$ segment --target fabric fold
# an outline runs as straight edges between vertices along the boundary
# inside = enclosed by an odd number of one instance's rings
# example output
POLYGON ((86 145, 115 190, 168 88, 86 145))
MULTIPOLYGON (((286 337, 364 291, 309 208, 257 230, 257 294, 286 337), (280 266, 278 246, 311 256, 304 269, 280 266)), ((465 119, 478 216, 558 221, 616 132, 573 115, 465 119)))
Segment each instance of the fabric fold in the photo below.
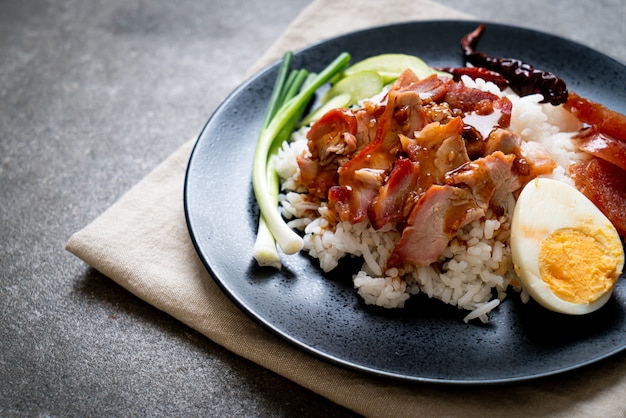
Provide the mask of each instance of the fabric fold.
MULTIPOLYGON (((393 381, 340 368, 308 355, 267 332, 242 313, 215 284, 197 256, 188 232, 184 214, 183 195, 185 170, 195 141, 190 139, 100 216, 69 239, 66 249, 140 298, 208 337, 214 342, 331 400, 360 414, 374 416, 519 416, 626 415, 626 403, 622 400, 626 389, 626 360, 622 354, 573 373, 529 383, 499 387, 450 387, 393 381)), ((393 0, 384 2, 369 0, 357 3, 345 1, 315 0, 302 12, 250 71, 249 75, 279 58, 285 50, 295 50, 340 33, 393 22, 432 19, 464 19, 469 17, 439 4, 424 0, 412 1, 393 0)))

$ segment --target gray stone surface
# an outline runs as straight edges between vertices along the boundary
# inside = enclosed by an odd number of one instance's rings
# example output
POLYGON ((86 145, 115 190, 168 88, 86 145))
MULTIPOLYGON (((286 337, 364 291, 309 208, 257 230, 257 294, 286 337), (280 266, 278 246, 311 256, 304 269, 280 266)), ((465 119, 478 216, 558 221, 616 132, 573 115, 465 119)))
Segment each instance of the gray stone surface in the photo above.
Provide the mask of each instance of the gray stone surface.
MULTIPOLYGON (((245 72, 309 1, 226 1, 163 0, 57 1, 0 1, 0 416, 330 416, 349 416, 353 414, 302 388, 231 353, 135 297, 63 250, 69 236, 98 216, 181 144, 199 133, 209 115, 244 76, 245 72)), ((492 21, 514 23, 547 31, 587 44, 626 62, 624 0, 584 2, 548 1, 440 0, 445 4, 492 21)))

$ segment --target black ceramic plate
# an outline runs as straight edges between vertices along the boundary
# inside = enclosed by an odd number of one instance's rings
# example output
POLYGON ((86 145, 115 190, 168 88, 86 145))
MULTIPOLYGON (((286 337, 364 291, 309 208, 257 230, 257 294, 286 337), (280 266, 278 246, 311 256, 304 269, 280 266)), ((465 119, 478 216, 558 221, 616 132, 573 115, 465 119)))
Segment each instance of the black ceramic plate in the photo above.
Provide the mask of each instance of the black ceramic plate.
MULTIPOLYGON (((220 287, 239 308, 264 327, 304 351, 343 367, 375 375, 414 381, 454 384, 489 384, 519 381, 560 373, 588 365, 623 350, 626 346, 626 281, 623 276, 607 305, 595 313, 581 317, 569 317, 548 312, 534 303, 522 304, 514 293, 492 313, 490 325, 462 322, 465 312, 421 297, 413 297, 403 310, 384 310, 364 305, 352 287, 351 275, 355 265, 345 265, 331 274, 323 274, 314 261, 303 254, 285 257, 282 271, 258 267, 251 255, 259 215, 251 185, 251 170, 255 144, 277 71, 277 65, 272 65, 237 88, 214 113, 199 137, 188 166, 185 191, 185 209, 190 233, 200 257, 220 287)), ((546 34, 508 26, 489 24, 478 48, 494 56, 516 57, 543 69, 557 73, 577 92, 626 114, 625 65, 579 44, 546 34)), ((350 52, 354 62, 373 55, 394 52, 418 55, 432 65, 462 66, 459 39, 477 26, 475 22, 440 21, 410 23, 375 28, 331 39, 296 53, 293 65, 318 71, 342 51, 350 52)))

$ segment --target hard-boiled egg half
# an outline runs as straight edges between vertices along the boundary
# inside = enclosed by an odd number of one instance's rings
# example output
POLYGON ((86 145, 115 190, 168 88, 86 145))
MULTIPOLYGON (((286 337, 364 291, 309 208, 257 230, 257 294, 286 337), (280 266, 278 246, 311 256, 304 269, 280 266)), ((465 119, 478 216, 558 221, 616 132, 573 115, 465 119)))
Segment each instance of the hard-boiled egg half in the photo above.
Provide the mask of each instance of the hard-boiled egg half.
POLYGON ((547 178, 536 178, 525 186, 518 198, 511 225, 511 247, 513 263, 522 285, 533 299, 546 308, 560 313, 578 315, 593 312, 605 304, 610 297, 614 287, 622 272, 624 261, 624 251, 619 235, 609 220, 591 201, 575 188, 565 183, 547 178))

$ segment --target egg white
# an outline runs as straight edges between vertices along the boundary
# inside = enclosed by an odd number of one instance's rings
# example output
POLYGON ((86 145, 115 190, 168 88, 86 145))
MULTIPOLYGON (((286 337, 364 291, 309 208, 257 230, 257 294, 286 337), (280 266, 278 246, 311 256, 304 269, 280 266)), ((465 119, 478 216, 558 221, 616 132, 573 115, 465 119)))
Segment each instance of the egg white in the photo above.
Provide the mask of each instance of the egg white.
POLYGON ((537 178, 528 183, 519 195, 511 224, 511 252, 514 265, 523 287, 536 302, 550 310, 566 314, 578 315, 590 313, 602 307, 611 297, 612 288, 594 301, 589 303, 574 303, 562 299, 555 294, 541 278, 539 260, 541 242, 556 230, 568 228, 592 232, 592 236, 605 247, 615 249, 613 252, 617 262, 616 277, 621 274, 624 262, 624 252, 618 233, 605 215, 585 196, 575 188, 562 182, 546 178, 537 178))

